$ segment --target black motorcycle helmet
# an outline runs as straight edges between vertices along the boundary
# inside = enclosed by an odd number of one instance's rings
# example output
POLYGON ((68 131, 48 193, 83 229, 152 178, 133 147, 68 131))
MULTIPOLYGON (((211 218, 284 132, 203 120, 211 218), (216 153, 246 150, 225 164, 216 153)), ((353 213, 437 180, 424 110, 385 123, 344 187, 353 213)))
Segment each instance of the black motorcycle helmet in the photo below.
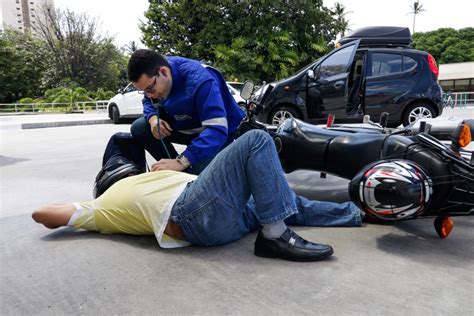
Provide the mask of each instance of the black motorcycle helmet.
POLYGON ((432 187, 431 180, 422 169, 422 168, 412 161, 402 160, 384 160, 370 164, 362 169, 352 180, 349 185, 349 193, 353 202, 359 206, 363 211, 383 221, 395 221, 414 218, 423 214, 427 207, 431 199, 432 193, 432 187))
POLYGON ((96 177, 95 182, 93 188, 93 195, 95 199, 104 193, 104 192, 116 182, 120 180, 129 176, 140 174, 145 172, 145 170, 141 169, 135 164, 129 160, 125 158, 120 156, 116 156, 108 160, 96 177))

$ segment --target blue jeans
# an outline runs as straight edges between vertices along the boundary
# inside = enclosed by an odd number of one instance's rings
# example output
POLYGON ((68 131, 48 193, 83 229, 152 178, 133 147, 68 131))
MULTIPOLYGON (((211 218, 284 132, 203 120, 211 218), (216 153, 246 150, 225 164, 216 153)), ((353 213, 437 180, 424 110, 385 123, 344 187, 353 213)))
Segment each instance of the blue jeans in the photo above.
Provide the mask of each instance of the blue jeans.
POLYGON ((189 183, 174 205, 171 214, 171 220, 180 224, 186 238, 192 244, 202 246, 212 246, 226 244, 239 239, 263 224, 273 223, 284 220, 289 224, 313 226, 361 226, 360 210, 351 202, 339 204, 330 202, 311 201, 303 197, 298 196, 289 188, 272 139, 265 131, 253 130, 240 137, 232 144, 220 152, 195 181, 189 183))
MULTIPOLYGON (((170 158, 172 159, 176 158, 178 154, 172 143, 176 143, 185 145, 189 145, 193 139, 199 136, 199 134, 184 134, 173 130, 170 136, 163 138, 162 141, 155 138, 151 132, 151 128, 149 122, 142 117, 135 120, 132 124, 131 129, 131 133, 134 139, 158 161, 163 158, 166 159, 170 158)), ((208 159, 194 164, 185 170, 185 172, 198 175, 209 164, 212 159, 208 159)), ((229 135, 227 142, 223 147, 227 146, 233 138, 233 135, 229 135)))

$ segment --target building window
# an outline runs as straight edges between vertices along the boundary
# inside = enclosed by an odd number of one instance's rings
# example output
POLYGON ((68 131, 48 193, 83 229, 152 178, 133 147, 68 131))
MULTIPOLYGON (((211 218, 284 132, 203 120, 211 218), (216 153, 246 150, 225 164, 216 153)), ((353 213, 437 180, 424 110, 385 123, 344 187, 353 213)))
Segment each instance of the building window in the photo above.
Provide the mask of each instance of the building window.
POLYGON ((457 91, 461 92, 465 91, 469 91, 469 79, 457 79, 459 80, 455 80, 454 85, 454 90, 457 91))
POLYGON ((452 80, 443 80, 439 82, 444 92, 452 91, 454 87, 454 81, 452 80))

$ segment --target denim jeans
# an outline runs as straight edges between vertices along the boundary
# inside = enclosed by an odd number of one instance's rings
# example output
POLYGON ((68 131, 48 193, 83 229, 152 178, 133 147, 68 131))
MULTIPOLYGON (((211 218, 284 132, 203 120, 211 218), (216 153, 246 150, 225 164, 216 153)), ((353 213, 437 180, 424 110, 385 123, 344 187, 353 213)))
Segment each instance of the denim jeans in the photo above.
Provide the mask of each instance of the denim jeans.
MULTIPOLYGON (((173 130, 170 136, 163 138, 162 141, 155 138, 151 132, 151 127, 144 117, 141 117, 134 121, 131 127, 131 133, 134 139, 158 161, 163 158, 166 159, 170 158, 172 159, 176 158, 178 154, 172 143, 176 143, 185 145, 189 145, 199 134, 192 134, 190 135, 181 133, 173 130)), ((184 171, 186 172, 197 175, 201 173, 204 168, 209 164, 212 159, 208 159, 194 164, 184 171)), ((233 136, 230 136, 228 141, 225 146, 229 143, 233 136)))
POLYGON ((196 180, 188 184, 173 206, 171 220, 180 224, 187 240, 192 244, 202 246, 212 246, 226 244, 241 238, 261 225, 285 220, 289 224, 316 226, 360 226, 361 222, 359 209, 351 202, 340 204, 328 202, 310 201, 295 194, 288 185, 272 139, 266 132, 255 130, 246 133, 220 152, 196 180))

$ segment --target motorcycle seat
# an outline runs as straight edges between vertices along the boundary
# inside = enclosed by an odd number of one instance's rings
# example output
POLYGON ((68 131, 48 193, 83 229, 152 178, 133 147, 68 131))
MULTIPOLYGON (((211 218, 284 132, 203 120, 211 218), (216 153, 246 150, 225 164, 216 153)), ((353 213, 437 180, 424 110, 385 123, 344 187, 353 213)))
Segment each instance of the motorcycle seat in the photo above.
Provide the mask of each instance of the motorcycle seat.
POLYGON ((326 142, 335 138, 339 136, 348 136, 359 133, 371 133, 380 134, 380 132, 368 129, 358 128, 326 128, 313 125, 302 121, 297 119, 292 118, 285 121, 280 127, 277 132, 283 132, 289 134, 298 134, 302 136, 312 143, 317 142, 326 142))
POLYGON ((286 171, 290 171, 299 168, 303 169, 324 170, 337 175, 355 174, 362 167, 366 164, 377 159, 384 139, 386 136, 378 131, 351 129, 331 129, 319 127, 293 119, 289 119, 282 124, 276 134, 278 139, 276 143, 280 158, 286 171))

